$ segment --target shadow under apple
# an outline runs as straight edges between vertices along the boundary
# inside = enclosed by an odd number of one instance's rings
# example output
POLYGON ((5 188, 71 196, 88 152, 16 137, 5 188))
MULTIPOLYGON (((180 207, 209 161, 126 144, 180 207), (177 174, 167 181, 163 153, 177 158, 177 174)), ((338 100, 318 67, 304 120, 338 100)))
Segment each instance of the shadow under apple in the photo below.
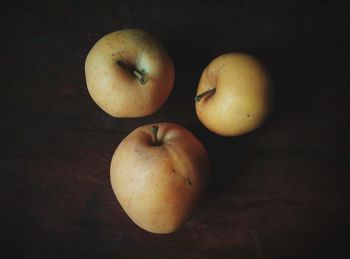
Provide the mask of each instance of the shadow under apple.
POLYGON ((211 167, 211 173, 208 188, 208 192, 211 193, 222 192, 229 189, 235 179, 245 172, 250 160, 249 157, 249 145, 246 145, 246 136, 230 138, 219 136, 211 132, 205 128, 199 122, 190 128, 206 148, 209 155, 211 167))

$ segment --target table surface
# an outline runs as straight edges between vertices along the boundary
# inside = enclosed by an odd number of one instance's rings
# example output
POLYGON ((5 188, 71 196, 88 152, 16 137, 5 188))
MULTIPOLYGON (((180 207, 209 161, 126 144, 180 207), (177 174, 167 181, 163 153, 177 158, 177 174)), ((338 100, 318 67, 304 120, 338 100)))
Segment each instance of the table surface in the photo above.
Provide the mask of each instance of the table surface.
POLYGON ((350 156, 349 147, 350 76, 349 37, 350 8, 346 1, 280 1, 276 0, 250 1, 190 1, 180 4, 176 1, 73 1, 65 3, 51 0, 3 5, 1 9, 1 93, 0 176, 1 242, 4 246, 5 258, 259 258, 332 258, 339 253, 348 253, 350 156), (191 130, 206 146, 212 162, 212 173, 206 194, 192 218, 175 233, 167 235, 151 234, 137 227, 126 215, 116 200, 109 181, 109 168, 111 156, 119 143, 130 132, 140 125, 161 121, 175 122, 191 130), (89 50, 98 39, 109 32, 130 27, 145 29, 158 37, 168 50, 174 61, 176 72, 174 89, 164 106, 152 116, 134 119, 118 119, 108 116, 92 100, 87 91, 84 73, 84 61, 89 50), (196 117, 193 99, 201 72, 212 59, 221 54, 233 51, 247 52, 261 58, 270 69, 276 88, 273 113, 261 128, 242 137, 226 138, 215 135, 204 128, 196 117))

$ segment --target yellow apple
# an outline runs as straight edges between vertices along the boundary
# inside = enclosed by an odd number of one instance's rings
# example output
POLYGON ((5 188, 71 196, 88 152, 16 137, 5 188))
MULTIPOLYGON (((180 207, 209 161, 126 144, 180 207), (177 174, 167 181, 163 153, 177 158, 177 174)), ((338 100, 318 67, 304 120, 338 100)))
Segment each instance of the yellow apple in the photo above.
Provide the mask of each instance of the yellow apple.
POLYGON ((139 127, 129 134, 118 146, 112 158, 110 169, 111 184, 117 199, 126 213, 140 228, 155 233, 170 233, 176 230, 189 219, 201 196, 207 184, 210 169, 208 155, 204 147, 196 137, 188 130, 176 124, 170 123, 158 123, 139 127))
POLYGON ((172 60, 164 46, 154 37, 142 30, 136 29, 123 29, 104 36, 93 46, 87 56, 85 64, 85 72, 87 87, 90 95, 97 105, 103 110, 112 116, 120 118, 125 117, 140 117, 150 115, 159 109, 166 100, 172 90, 174 81, 174 68, 172 60))
POLYGON ((202 73, 199 83, 195 100, 195 105, 197 116, 204 126, 215 133, 224 136, 238 136, 249 132, 259 127, 266 119, 271 109, 272 90, 272 85, 269 74, 263 63, 253 56, 241 53, 227 53, 216 58, 206 67, 202 73))

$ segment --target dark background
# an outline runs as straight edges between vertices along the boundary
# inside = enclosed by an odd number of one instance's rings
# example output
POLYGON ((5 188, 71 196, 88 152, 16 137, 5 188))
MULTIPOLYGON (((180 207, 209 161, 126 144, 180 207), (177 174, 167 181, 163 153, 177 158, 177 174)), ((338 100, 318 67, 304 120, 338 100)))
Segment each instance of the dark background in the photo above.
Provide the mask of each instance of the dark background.
POLYGON ((349 35, 350 9, 346 1, 282 1, 274 0, 252 1, 189 1, 181 3, 177 1, 70 1, 51 1, 15 2, 1 5, 1 49, 0 194, 1 258, 299 258, 344 258, 348 256, 349 214, 349 140, 350 82, 349 35), (207 147, 213 166, 211 181, 206 195, 192 219, 176 232, 168 235, 156 235, 144 231, 131 222, 115 199, 109 180, 110 159, 119 142, 133 129, 143 124, 162 121, 176 122, 191 130, 207 147), (142 28, 152 33, 162 41, 173 58, 176 71, 175 87, 166 104, 152 116, 136 119, 116 119, 109 116, 94 104, 87 92, 84 75, 84 63, 86 55, 95 42, 106 33, 129 27, 142 28), (270 69, 276 88, 274 111, 263 127, 242 137, 224 138, 209 132, 200 124, 195 114, 193 99, 201 71, 215 56, 232 51, 242 51, 255 55, 264 61, 270 69))

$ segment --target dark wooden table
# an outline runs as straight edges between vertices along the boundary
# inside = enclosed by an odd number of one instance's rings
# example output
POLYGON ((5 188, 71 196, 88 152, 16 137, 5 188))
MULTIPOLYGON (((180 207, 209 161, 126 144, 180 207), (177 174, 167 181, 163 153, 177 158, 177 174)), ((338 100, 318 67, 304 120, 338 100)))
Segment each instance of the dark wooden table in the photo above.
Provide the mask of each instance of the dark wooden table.
POLYGON ((72 1, 65 4, 60 1, 29 1, 23 4, 16 1, 1 6, 1 59, 0 186, 1 258, 335 258, 344 253, 348 256, 350 174, 349 153, 350 84, 349 33, 350 10, 345 1, 280 1, 276 0, 250 1, 190 1, 180 4, 176 1, 145 1, 72 1), (202 203, 191 220, 175 233, 168 235, 158 235, 145 232, 132 223, 115 199, 109 180, 110 159, 119 142, 133 129, 143 124, 162 121, 176 122, 190 129, 207 147, 213 166, 211 181, 202 203), (131 27, 142 28, 156 35, 164 44, 172 56, 176 70, 175 88, 165 105, 155 115, 137 119, 116 119, 107 115, 95 105, 87 92, 84 75, 84 61, 89 50, 100 37, 115 30, 131 27), (248 52, 264 60, 270 69, 276 86, 275 106, 272 115, 262 128, 250 134, 235 138, 223 138, 210 133, 199 122, 195 114, 193 99, 201 71, 215 56, 232 51, 248 52))

